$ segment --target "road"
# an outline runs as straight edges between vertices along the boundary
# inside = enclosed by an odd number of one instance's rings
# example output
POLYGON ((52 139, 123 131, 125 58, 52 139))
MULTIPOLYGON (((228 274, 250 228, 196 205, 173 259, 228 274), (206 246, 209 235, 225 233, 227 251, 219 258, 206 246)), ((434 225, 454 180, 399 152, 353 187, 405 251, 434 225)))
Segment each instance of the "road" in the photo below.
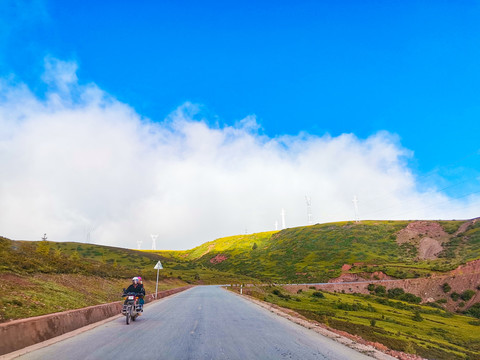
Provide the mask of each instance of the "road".
POLYGON ((21 356, 16 359, 67 359, 72 360, 79 359, 145 359, 200 360, 291 359, 305 360, 314 359, 332 359, 358 360, 371 358, 276 315, 241 297, 215 286, 198 286, 146 306, 144 314, 128 326, 123 316, 75 336, 21 356))

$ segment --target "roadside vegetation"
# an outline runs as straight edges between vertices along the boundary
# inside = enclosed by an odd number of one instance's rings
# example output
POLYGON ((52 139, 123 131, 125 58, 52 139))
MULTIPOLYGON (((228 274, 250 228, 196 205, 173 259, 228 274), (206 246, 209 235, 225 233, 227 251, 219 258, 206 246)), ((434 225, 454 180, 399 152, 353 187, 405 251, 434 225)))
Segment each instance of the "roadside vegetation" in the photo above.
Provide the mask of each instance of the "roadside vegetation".
MULTIPOLYGON (((19 275, 3 272, 0 276, 0 291, 2 295, 0 299, 0 322, 42 315, 122 300, 122 289, 131 284, 130 279, 112 278, 78 274, 48 274, 40 273, 27 275, 19 275)), ((179 280, 171 279, 159 281, 159 291, 183 286, 186 284, 179 280)), ((148 293, 154 292, 156 283, 154 280, 145 280, 144 285, 148 293)))
MULTIPOLYGON (((418 305, 416 297, 412 295, 408 295, 401 290, 394 290, 389 293, 379 290, 380 296, 373 289, 371 295, 332 293, 320 291, 313 287, 294 294, 289 293, 281 287, 271 286, 256 286, 243 289, 244 293, 259 299, 293 310, 309 319, 319 322, 331 328, 347 332, 353 335, 357 335, 369 341, 381 343, 391 349, 416 354, 429 359, 443 359, 447 360, 460 359, 480 359, 480 319, 473 317, 452 313, 441 309, 428 306, 418 305)), ((234 291, 240 290, 234 287, 234 291)))

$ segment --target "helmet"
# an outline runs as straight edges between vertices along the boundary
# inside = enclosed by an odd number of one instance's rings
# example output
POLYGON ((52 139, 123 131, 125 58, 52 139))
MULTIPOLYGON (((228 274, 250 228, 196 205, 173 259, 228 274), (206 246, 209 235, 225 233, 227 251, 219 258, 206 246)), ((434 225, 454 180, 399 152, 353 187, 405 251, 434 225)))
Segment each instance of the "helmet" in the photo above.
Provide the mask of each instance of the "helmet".
POLYGON ((140 282, 139 281, 138 277, 133 277, 132 280, 132 282, 136 283, 140 282))
POLYGON ((138 280, 141 284, 142 280, 142 279, 139 275, 138 280))

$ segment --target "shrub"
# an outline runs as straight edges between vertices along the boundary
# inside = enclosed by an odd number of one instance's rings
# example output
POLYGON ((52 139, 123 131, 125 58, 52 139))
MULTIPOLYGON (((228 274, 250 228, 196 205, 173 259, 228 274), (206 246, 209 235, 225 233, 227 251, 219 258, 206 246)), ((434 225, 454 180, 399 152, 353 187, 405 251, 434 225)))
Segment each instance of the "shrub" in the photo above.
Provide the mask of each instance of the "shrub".
POLYGON ((435 302, 428 302, 426 305, 434 308, 443 309, 443 308, 439 303, 435 302))
POLYGON ((374 291, 377 296, 385 296, 386 294, 386 289, 385 287, 380 285, 381 286, 377 286, 374 291))
POLYGON ((414 316, 413 315, 412 320, 419 322, 423 321, 424 320, 419 311, 415 311, 414 316))
POLYGON ((375 327, 376 323, 376 320, 375 319, 371 319, 370 321, 370 325, 373 327, 375 327))
POLYGON ((480 302, 479 302, 470 307, 468 310, 464 311, 464 314, 475 317, 480 319, 480 302))
POLYGON ((465 290, 460 296, 462 300, 467 301, 471 299, 475 294, 475 291, 471 290, 465 290))
POLYGON ((272 291, 272 295, 273 294, 277 296, 286 300, 288 300, 292 297, 291 296, 287 294, 283 294, 279 289, 275 289, 272 291))
POLYGON ((302 288, 301 290, 300 288, 297 292, 297 294, 299 294, 303 292, 302 288))
POLYGON ((45 240, 42 240, 36 244, 36 252, 42 255, 47 256, 49 256, 48 255, 50 251, 50 247, 49 243, 45 240))
POLYGON ((14 299, 10 302, 14 305, 19 306, 23 306, 23 303, 20 301, 16 299, 14 299))
POLYGON ((418 304, 420 303, 422 299, 421 298, 410 293, 405 293, 398 297, 398 299, 404 301, 412 303, 418 304))
POLYGON ((322 292, 318 291, 316 291, 312 293, 312 296, 320 298, 324 298, 325 297, 322 292))
POLYGON ((350 311, 356 311, 361 310, 361 306, 360 305, 355 303, 353 304, 352 304, 340 302, 336 304, 336 307, 341 310, 350 311))
POLYGON ((444 283, 442 286, 442 289, 444 293, 447 293, 451 291, 451 287, 448 283, 444 283))
POLYGON ((460 296, 461 295, 456 292, 452 292, 450 295, 450 296, 454 301, 458 301, 460 297, 460 296))
POLYGON ((369 291, 373 291, 375 290, 375 286, 374 284, 370 284, 367 286, 367 290, 369 291))
POLYGON ((390 298, 399 298, 400 296, 405 294, 405 291, 401 288, 391 288, 393 289, 389 289, 388 292, 387 296, 390 298))

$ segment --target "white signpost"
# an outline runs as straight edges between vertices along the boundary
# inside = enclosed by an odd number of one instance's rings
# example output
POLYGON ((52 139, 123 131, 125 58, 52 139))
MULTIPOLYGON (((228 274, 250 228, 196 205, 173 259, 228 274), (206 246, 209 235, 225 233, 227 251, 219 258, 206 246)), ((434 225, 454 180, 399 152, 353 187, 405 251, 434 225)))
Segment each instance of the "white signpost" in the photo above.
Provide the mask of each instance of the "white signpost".
POLYGON ((157 269, 157 277, 156 284, 155 299, 157 299, 158 287, 159 270, 162 269, 163 269, 163 267, 160 261, 158 261, 154 268, 155 269, 157 269))

